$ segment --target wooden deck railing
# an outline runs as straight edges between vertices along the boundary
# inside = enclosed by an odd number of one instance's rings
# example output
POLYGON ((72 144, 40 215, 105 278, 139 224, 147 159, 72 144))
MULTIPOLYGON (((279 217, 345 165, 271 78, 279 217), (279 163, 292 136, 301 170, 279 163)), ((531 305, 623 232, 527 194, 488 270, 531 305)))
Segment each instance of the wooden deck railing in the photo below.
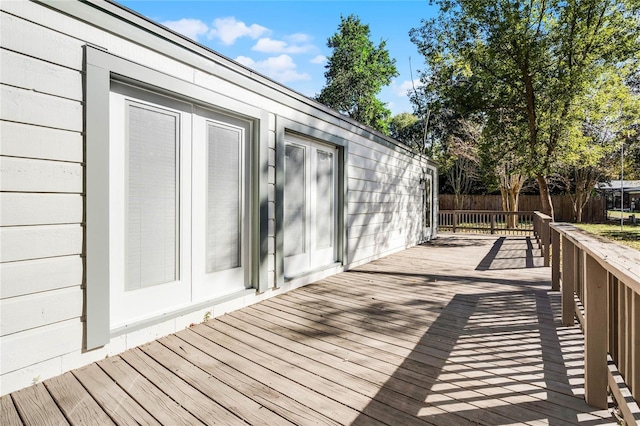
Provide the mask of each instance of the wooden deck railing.
POLYGON ((615 398, 627 424, 640 424, 640 416, 637 403, 640 398, 640 252, 611 242, 601 240, 569 224, 554 223, 550 225, 551 231, 553 256, 552 263, 552 280, 554 288, 559 288, 562 282, 562 321, 565 326, 574 326, 574 315, 581 325, 585 336, 585 399, 588 404, 601 408, 607 408, 607 386, 615 398))
POLYGON ((530 235, 534 230, 534 212, 481 211, 477 210, 440 210, 438 226, 441 231, 464 232, 517 235, 530 235))

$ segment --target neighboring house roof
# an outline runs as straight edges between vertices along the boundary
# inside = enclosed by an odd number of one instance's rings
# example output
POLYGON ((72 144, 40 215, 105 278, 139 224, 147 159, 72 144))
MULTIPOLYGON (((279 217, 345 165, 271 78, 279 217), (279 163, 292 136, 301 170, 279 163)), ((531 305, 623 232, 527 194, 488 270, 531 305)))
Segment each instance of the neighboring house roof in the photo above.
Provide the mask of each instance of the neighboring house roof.
POLYGON ((601 182, 596 185, 597 188, 606 191, 613 191, 620 190, 621 186, 625 192, 640 192, 640 180, 626 180, 622 181, 618 180, 612 180, 608 182, 601 182))

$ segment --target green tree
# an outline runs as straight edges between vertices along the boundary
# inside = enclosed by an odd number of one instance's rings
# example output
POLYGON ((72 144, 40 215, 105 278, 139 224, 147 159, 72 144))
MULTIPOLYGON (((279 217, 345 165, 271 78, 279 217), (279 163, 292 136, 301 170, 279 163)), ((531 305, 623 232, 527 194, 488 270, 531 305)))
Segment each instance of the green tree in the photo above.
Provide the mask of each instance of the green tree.
POLYGON ((424 143, 424 126, 421 120, 416 115, 404 112, 391 117, 388 128, 388 135, 421 153, 426 153, 426 147, 424 143))
MULTIPOLYGON (((502 198, 502 207, 503 211, 517 212, 519 208, 519 196, 529 176, 523 151, 523 140, 526 140, 526 128, 521 121, 512 121, 508 109, 495 109, 486 114, 487 123, 483 130, 483 134, 479 148, 481 163, 481 167, 484 172, 484 178, 489 188, 498 188, 502 198)), ((509 227, 515 228, 517 223, 517 215, 509 215, 506 219, 509 227)))
POLYGON ((384 40, 377 47, 370 39, 370 33, 369 26, 361 23, 360 18, 350 14, 347 18, 341 17, 341 22, 338 28, 338 32, 328 39, 327 46, 333 49, 333 53, 328 59, 325 72, 326 84, 316 99, 320 102, 362 123, 370 126, 381 132, 387 133, 389 120, 391 115, 385 104, 375 97, 383 87, 390 84, 392 79, 399 75, 395 65, 395 60, 390 57, 384 40))
MULTIPOLYGON (((568 140, 571 147, 559 157, 558 175, 573 203, 574 219, 581 223, 583 209, 593 194, 596 183, 619 177, 621 144, 629 145, 636 131, 634 126, 640 115, 640 95, 633 93, 630 87, 626 85, 618 75, 609 73, 604 75, 594 83, 593 87, 584 98, 583 108, 578 111, 583 115, 574 128, 570 130, 568 140)), ((633 165, 633 156, 627 156, 627 161, 633 165)), ((624 168, 633 170, 633 166, 624 168)))
POLYGON ((436 0, 440 8, 439 16, 412 30, 410 35, 427 62, 422 81, 432 79, 440 82, 440 96, 450 99, 462 108, 476 109, 488 113, 500 109, 503 115, 509 113, 511 123, 522 123, 527 133, 524 145, 529 173, 537 179, 544 212, 553 215, 548 179, 556 164, 557 156, 566 148, 570 130, 578 119, 582 101, 597 78, 612 70, 624 73, 630 63, 638 59, 640 25, 637 0, 533 0, 526 2, 511 0, 436 0))

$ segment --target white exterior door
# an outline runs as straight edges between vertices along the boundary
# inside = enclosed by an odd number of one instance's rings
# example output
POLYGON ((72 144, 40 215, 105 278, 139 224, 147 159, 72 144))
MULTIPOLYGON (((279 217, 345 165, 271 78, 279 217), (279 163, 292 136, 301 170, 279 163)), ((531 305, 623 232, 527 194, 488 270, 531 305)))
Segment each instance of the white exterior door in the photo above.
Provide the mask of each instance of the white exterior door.
POLYGON ((114 329, 172 311, 196 302, 208 300, 246 289, 249 284, 249 198, 247 190, 251 125, 249 121, 230 117, 156 94, 114 83, 110 95, 110 214, 112 218, 110 244, 111 274, 110 301, 110 326, 114 329))
POLYGON ((193 297, 196 301, 209 299, 245 289, 248 282, 248 273, 249 217, 247 212, 249 201, 246 186, 248 163, 247 151, 251 133, 251 128, 247 122, 232 119, 210 111, 198 109, 194 122, 193 173, 193 229, 193 297))
POLYGON ((191 130, 192 116, 187 105, 152 95, 147 96, 124 85, 117 85, 117 90, 110 93, 110 212, 111 222, 110 255, 111 263, 110 320, 112 329, 165 312, 167 308, 183 307, 191 301, 190 256, 190 161, 182 161, 191 157, 191 130))
POLYGON ((284 215, 284 265, 285 275, 292 276, 308 270, 334 263, 337 257, 336 245, 337 217, 337 151, 335 147, 288 135, 285 142, 284 215))

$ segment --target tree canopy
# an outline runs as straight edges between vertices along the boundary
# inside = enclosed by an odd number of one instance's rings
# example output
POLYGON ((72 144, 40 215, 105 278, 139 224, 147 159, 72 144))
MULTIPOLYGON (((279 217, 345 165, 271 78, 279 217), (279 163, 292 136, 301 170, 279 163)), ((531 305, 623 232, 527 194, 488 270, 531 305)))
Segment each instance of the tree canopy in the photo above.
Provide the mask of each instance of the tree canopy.
POLYGON ((368 25, 361 23, 360 19, 352 14, 347 17, 342 17, 337 32, 328 39, 327 46, 333 49, 333 53, 328 59, 325 72, 326 84, 316 99, 320 102, 362 123, 370 126, 387 134, 389 121, 391 114, 384 103, 375 97, 383 87, 390 84, 392 79, 398 75, 394 60, 389 55, 385 41, 381 41, 377 46, 370 40, 370 31, 368 25))
POLYGON ((487 123, 495 123, 494 129, 509 130, 508 134, 492 138, 495 144, 513 147, 513 151, 522 157, 525 172, 537 179, 544 210, 553 215, 548 180, 560 158, 571 149, 572 132, 584 118, 585 98, 591 95, 595 82, 608 73, 630 75, 637 71, 640 47, 640 3, 636 0, 535 0, 524 2, 513 0, 436 0, 441 10, 437 18, 421 22, 423 26, 411 30, 410 36, 425 59, 426 67, 421 74, 425 90, 433 90, 438 98, 464 114, 481 113, 487 123), (511 138, 509 145, 505 145, 505 138, 511 138))

